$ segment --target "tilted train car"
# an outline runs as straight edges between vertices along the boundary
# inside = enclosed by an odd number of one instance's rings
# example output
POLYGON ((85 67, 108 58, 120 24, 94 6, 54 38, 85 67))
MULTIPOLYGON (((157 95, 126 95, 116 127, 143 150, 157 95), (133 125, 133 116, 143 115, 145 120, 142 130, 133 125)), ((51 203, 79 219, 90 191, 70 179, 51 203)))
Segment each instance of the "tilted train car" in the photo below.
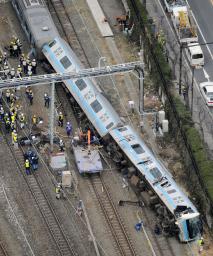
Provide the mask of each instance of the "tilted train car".
MULTIPOLYGON (((102 137, 108 134, 110 130, 118 126, 121 122, 119 117, 111 105, 90 79, 84 78, 85 79, 72 80, 68 80, 64 81, 65 84, 70 92, 89 119, 92 123, 95 128, 102 137)), ((49 62, 57 72, 61 72, 62 73, 76 71, 80 70, 83 67, 75 54, 64 40, 60 38, 56 38, 48 44, 44 45, 43 52, 49 62)))
POLYGON ((33 54, 38 58, 43 58, 41 50, 44 44, 50 41, 59 35, 51 16, 43 0, 12 0, 12 4, 17 13, 18 17, 21 22, 22 27, 25 32, 33 50, 33 54))
MULTIPOLYGON (((199 218, 199 214, 197 210, 186 196, 181 191, 178 186, 167 171, 158 161, 134 130, 129 126, 121 127, 121 122, 119 117, 111 105, 90 79, 80 79, 76 80, 68 80, 64 82, 70 92, 96 129, 101 137, 110 134, 124 153, 138 170, 138 174, 144 179, 156 194, 174 218, 175 224, 179 229, 179 235, 180 241, 186 242, 195 239, 199 234, 201 225, 199 218)), ((41 50, 56 72, 69 72, 81 69, 82 65, 74 53, 63 39, 59 37, 58 32, 47 8, 42 0, 12 0, 12 3, 19 17, 23 28, 26 33, 28 38, 32 45, 37 51, 37 56, 42 57, 41 50)))
POLYGON ((137 171, 138 176, 142 179, 146 181, 154 193, 158 196, 160 200, 166 207, 169 210, 170 214, 165 213, 165 219, 167 222, 166 226, 167 224, 174 228, 178 226, 179 233, 179 237, 180 241, 184 242, 196 239, 200 235, 201 225, 200 219, 200 215, 198 211, 185 194, 181 191, 176 183, 166 169, 156 158, 142 140, 133 129, 129 126, 124 126, 122 127, 116 128, 110 131, 111 135, 118 145, 135 167, 137 171), (174 217, 169 219, 168 220, 169 215, 174 217))

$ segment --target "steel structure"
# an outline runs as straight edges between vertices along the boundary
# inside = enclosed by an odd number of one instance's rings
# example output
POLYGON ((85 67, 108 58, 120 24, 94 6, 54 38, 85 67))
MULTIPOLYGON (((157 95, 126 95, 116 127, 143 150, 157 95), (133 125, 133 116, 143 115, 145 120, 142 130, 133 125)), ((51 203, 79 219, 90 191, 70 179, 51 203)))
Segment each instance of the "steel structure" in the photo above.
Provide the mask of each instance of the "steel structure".
POLYGON ((86 69, 83 69, 79 71, 74 72, 62 73, 56 73, 41 75, 34 76, 30 77, 16 78, 12 79, 0 80, 0 89, 5 89, 17 87, 29 86, 33 86, 51 82, 61 82, 65 80, 72 79, 77 79, 89 77, 97 77, 110 75, 118 73, 129 72, 134 70, 138 67, 144 66, 142 65, 144 64, 140 61, 135 61, 137 62, 132 62, 121 64, 114 65, 103 67, 98 67, 86 69))
POLYGON ((0 80, 0 90, 5 89, 17 87, 22 87, 39 85, 47 83, 52 83, 51 98, 50 123, 50 137, 51 153, 53 150, 54 126, 54 115, 55 83, 70 79, 77 79, 89 77, 94 77, 105 76, 125 72, 129 72, 135 70, 139 70, 143 73, 143 65, 142 61, 136 61, 138 62, 133 62, 102 67, 99 67, 87 69, 82 69, 78 71, 74 72, 62 73, 54 73, 50 74, 40 75, 29 77, 17 78, 4 80, 0 80))

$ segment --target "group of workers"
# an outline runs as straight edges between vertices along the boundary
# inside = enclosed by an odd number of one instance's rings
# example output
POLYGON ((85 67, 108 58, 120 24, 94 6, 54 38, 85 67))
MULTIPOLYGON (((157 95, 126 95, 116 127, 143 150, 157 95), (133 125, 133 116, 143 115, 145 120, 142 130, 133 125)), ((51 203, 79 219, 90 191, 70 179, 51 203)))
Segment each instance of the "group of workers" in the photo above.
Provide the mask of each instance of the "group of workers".
POLYGON ((29 76, 29 77, 36 74, 37 64, 37 62, 35 58, 34 59, 30 59, 30 57, 25 55, 22 51, 21 48, 22 48, 22 44, 19 38, 13 36, 9 47, 10 55, 9 57, 19 57, 19 63, 17 68, 10 68, 9 66, 8 59, 8 55, 6 51, 2 54, 0 52, 0 57, 1 75, 2 73, 4 79, 7 79, 20 78, 24 75, 29 76))
POLYGON ((10 56, 11 57, 18 57, 22 52, 22 44, 20 40, 20 39, 15 36, 13 36, 9 46, 10 56))

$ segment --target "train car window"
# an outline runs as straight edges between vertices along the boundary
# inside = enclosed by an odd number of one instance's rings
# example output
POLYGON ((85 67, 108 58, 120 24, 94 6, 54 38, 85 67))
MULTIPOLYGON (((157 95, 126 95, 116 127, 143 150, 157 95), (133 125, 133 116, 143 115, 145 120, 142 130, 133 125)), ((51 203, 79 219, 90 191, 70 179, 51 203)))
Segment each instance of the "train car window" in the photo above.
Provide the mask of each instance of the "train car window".
POLYGON ((79 89, 81 91, 87 87, 87 86, 84 80, 82 79, 80 79, 75 82, 75 83, 79 89))
POLYGON ((175 193, 177 191, 174 189, 170 189, 172 190, 168 190, 167 193, 170 194, 175 193))
POLYGON ((72 64, 67 56, 64 56, 60 61, 64 68, 66 69, 72 65, 72 64))
POLYGON ((121 132, 128 130, 127 129, 126 127, 122 127, 117 129, 121 132))
POLYGON ((106 126, 106 128, 107 130, 111 128, 114 124, 112 121, 111 123, 106 126))
POLYGON ((137 154, 141 154, 145 152, 142 147, 138 144, 133 145, 131 146, 137 154))
POLYGON ((53 40, 53 41, 49 43, 49 47, 51 48, 52 47, 56 44, 56 40, 53 40))
POLYGON ((151 172, 152 176, 158 180, 162 177, 162 175, 158 168, 154 167, 155 168, 150 169, 150 174, 151 172))
POLYGON ((96 113, 98 113, 102 108, 102 107, 98 100, 96 100, 92 102, 91 105, 91 106, 95 112, 96 113))

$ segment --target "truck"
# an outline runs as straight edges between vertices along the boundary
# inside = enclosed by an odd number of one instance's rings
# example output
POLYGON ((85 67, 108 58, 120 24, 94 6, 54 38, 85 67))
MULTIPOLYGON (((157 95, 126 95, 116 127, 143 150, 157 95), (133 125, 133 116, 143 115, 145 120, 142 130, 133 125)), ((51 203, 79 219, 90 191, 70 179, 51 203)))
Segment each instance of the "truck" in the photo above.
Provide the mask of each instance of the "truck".
POLYGON ((175 30, 177 34, 180 44, 183 44, 194 43, 198 42, 198 37, 197 32, 196 25, 190 11, 187 6, 174 6, 172 9, 171 15, 171 19, 175 30))
POLYGON ((175 7, 182 6, 186 6, 186 4, 185 0, 164 0, 165 10, 166 12, 171 13, 172 13, 173 8, 175 7))

